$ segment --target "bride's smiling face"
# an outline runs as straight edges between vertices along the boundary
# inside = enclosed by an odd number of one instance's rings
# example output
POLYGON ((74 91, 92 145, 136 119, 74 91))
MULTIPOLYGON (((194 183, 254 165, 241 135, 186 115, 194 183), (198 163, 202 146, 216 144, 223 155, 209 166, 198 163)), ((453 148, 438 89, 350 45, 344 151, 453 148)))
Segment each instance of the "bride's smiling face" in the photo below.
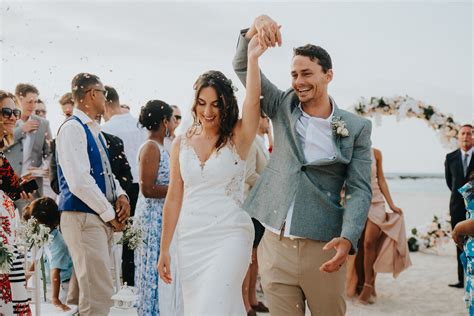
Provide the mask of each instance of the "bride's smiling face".
POLYGON ((195 113, 198 119, 201 123, 204 128, 217 128, 219 127, 221 115, 218 103, 219 103, 218 97, 216 91, 213 87, 209 86, 201 89, 198 96, 195 107, 195 113))

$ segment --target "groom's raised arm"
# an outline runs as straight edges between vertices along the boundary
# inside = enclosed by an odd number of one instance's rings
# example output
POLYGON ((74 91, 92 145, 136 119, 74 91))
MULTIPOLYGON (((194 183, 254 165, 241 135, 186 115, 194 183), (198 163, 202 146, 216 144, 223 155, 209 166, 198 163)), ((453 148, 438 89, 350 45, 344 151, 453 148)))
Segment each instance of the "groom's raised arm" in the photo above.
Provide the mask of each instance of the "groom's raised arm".
POLYGON ((352 160, 348 165, 346 183, 346 203, 343 220, 341 236, 349 240, 352 245, 352 252, 356 251, 359 238, 365 225, 372 197, 371 182, 371 139, 370 141, 372 127, 370 120, 364 120, 364 125, 359 134, 355 139, 354 143, 352 160))
MULTIPOLYGON (((249 32, 256 32, 254 25, 252 28, 243 30, 240 33, 237 45, 236 53, 233 60, 233 68, 243 85, 246 86, 247 66, 247 52, 249 43, 253 34, 246 34, 249 32)), ((262 72, 260 72, 261 82, 261 95, 264 97, 261 100, 261 106, 264 112, 271 118, 273 117, 284 94, 284 92, 280 90, 272 83, 268 80, 262 72)))

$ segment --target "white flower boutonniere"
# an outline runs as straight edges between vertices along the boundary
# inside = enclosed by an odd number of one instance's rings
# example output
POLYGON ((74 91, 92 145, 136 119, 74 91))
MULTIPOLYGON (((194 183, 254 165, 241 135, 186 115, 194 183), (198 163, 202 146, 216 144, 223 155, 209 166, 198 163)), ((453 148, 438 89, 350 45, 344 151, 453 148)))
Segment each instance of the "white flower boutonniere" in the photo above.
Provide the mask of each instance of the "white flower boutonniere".
POLYGON ((349 136, 349 133, 347 127, 346 129, 346 125, 345 121, 342 120, 341 117, 333 117, 332 122, 332 126, 334 133, 338 136, 345 137, 349 136))

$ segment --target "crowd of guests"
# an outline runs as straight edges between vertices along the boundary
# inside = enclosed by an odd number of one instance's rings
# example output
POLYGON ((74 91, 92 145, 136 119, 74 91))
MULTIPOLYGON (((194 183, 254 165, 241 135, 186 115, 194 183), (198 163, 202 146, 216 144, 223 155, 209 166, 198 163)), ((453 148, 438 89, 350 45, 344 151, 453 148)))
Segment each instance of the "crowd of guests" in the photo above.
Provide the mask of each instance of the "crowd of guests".
MULTIPOLYGON (((396 276, 411 265, 406 241, 403 211, 392 200, 382 167, 382 152, 370 147, 370 123, 338 108, 326 90, 332 78, 332 63, 328 53, 320 47, 309 45, 295 49, 292 74, 294 88, 285 93, 260 76, 257 59, 269 48, 281 42, 278 24, 266 16, 257 17, 251 28, 241 32, 233 67, 248 90, 241 118, 231 81, 218 71, 209 71, 199 77, 195 85, 195 98, 191 108, 193 122, 181 136, 174 133, 183 118, 179 107, 160 100, 151 100, 142 106, 137 120, 130 112, 130 107, 121 103, 117 89, 106 85, 95 74, 81 73, 72 78, 71 89, 58 100, 65 120, 54 134, 50 131, 46 104, 40 100, 38 88, 31 84, 18 84, 14 94, 0 90, 0 238, 13 252, 12 273, 0 275, 0 314, 30 315, 29 298, 25 285, 24 254, 18 250, 15 230, 32 217, 50 229, 51 241, 47 246, 46 259, 52 304, 64 311, 77 304, 80 315, 108 315, 114 290, 111 253, 115 233, 122 232, 129 218, 143 231, 143 244, 133 252, 125 242, 122 249, 121 280, 136 288, 138 315, 177 315, 221 311, 251 315, 270 310, 257 296, 257 282, 260 269, 263 287, 272 315, 304 314, 305 300, 312 310, 337 315, 345 314, 344 281, 347 294, 362 304, 374 304, 376 273, 389 272, 396 276), (343 117, 348 127, 344 148, 333 147, 332 119, 343 117), (319 96, 310 95, 308 68, 318 73, 319 96), (306 269, 303 276, 296 275, 297 267, 315 259, 320 269, 306 269), (277 132, 274 147, 271 119, 277 132), (342 269, 350 253, 347 273, 342 269), (252 218, 242 211, 251 207, 252 218), (261 39, 261 32, 274 35, 261 39), (177 228, 178 216, 184 224, 177 228), (221 240, 215 239, 219 232, 223 233, 221 240), (314 303, 323 296, 323 303, 314 303)), ((474 226, 470 220, 462 221, 466 209, 462 197, 466 200, 469 219, 474 211, 473 200, 472 125, 463 125, 459 134, 461 149, 446 157, 446 180, 452 192, 451 205, 455 241, 464 251, 464 262, 467 267, 466 300, 472 307, 472 239, 474 226)), ((460 261, 459 282, 456 287, 464 287, 463 269, 460 261)))

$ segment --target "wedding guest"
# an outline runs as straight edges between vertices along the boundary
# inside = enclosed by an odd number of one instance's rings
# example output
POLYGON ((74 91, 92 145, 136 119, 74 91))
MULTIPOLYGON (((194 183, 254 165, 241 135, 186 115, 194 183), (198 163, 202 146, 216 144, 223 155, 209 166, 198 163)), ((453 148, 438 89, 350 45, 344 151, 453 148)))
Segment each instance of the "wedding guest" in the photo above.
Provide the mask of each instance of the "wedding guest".
POLYGON ((45 251, 46 257, 46 277, 50 279, 51 287, 51 301, 54 306, 65 312, 72 309, 65 304, 73 267, 72 260, 61 233, 59 230, 60 218, 60 213, 57 205, 54 200, 48 197, 43 197, 33 201, 24 208, 23 218, 26 222, 33 216, 39 224, 43 224, 50 229, 50 242, 46 247, 47 251, 45 251))
POLYGON ((245 161, 257 131, 260 111, 260 85, 259 58, 265 49, 259 46, 256 37, 249 43, 248 56, 249 69, 247 79, 249 84, 243 105, 241 119, 232 81, 219 71, 210 70, 199 76, 194 85, 195 95, 192 109, 193 123, 182 136, 174 141, 171 155, 170 184, 163 212, 163 228, 158 269, 161 279, 168 284, 178 282, 173 277, 173 256, 170 248, 176 231, 179 275, 183 291, 184 315, 245 315, 245 309, 242 298, 242 286, 251 256, 251 248, 254 235, 254 230, 250 216, 242 209, 245 161))
MULTIPOLYGON (((401 209, 395 205, 390 194, 383 170, 382 163, 382 154, 380 150, 373 148, 372 153, 371 179, 372 197, 364 234, 361 239, 363 250, 358 252, 355 261, 363 262, 363 271, 356 271, 356 264, 351 265, 352 269, 347 274, 351 276, 355 273, 355 277, 350 279, 353 288, 358 284, 362 283, 362 287, 358 300, 363 304, 368 304, 373 302, 372 297, 375 297, 375 286, 376 272, 391 273, 396 278, 400 273, 411 265, 406 237, 406 232, 403 213, 401 209), (390 209, 393 213, 387 213, 385 209, 385 200, 390 209)), ((350 292, 356 292, 355 288, 350 292)))
POLYGON ((68 93, 63 94, 59 100, 59 103, 61 107, 63 114, 64 115, 66 119, 73 115, 74 105, 74 101, 72 97, 72 93, 70 92, 66 92, 68 93))
POLYGON ((38 99, 36 103, 36 107, 35 111, 34 111, 36 115, 44 119, 46 119, 46 116, 47 112, 45 103, 40 99, 38 99))
MULTIPOLYGON (((270 157, 270 153, 265 144, 264 136, 268 133, 269 123, 268 117, 261 111, 259 125, 256 137, 251 147, 247 157, 245 176, 245 186, 244 197, 246 197, 259 178, 267 164, 270 157)), ((259 302, 257 298, 256 288, 257 282, 258 270, 257 249, 265 230, 262 224, 254 218, 252 218, 255 232, 255 237, 253 243, 252 256, 252 260, 243 283, 242 291, 244 303, 246 309, 247 315, 252 316, 257 313, 268 313, 269 311, 263 302, 259 302)))
MULTIPOLYGON (((457 136, 458 142, 460 148, 446 155, 445 166, 445 177, 447 185, 451 192, 450 203, 450 212, 452 228, 465 219, 466 209, 462 196, 458 191, 467 181, 469 173, 474 170, 473 148, 472 133, 473 126, 470 124, 464 124, 460 129, 457 136)), ((460 257, 462 251, 457 247, 457 266, 458 282, 453 284, 449 284, 450 287, 459 288, 464 288, 464 275, 462 263, 460 257)))
POLYGON ((110 254, 113 241, 113 231, 122 231, 130 210, 129 199, 112 173, 106 145, 99 126, 95 120, 97 116, 103 114, 106 97, 106 91, 98 76, 81 72, 73 78, 71 86, 75 107, 74 115, 61 126, 57 139, 58 174, 60 191, 59 202, 59 209, 61 213, 61 230, 72 259, 80 291, 78 308, 81 315, 108 315, 112 303, 111 298, 113 291, 110 254))
POLYGON ((12 135, 15 127, 16 121, 21 117, 21 111, 16 108, 15 100, 15 96, 5 91, 0 90, 0 200, 0 242, 4 247, 8 247, 13 253, 11 269, 10 273, 6 273, 0 274, 0 315, 12 315, 15 313, 19 315, 31 315, 29 303, 29 297, 26 288, 26 281, 24 267, 24 256, 18 249, 16 245, 15 227, 19 227, 19 215, 15 208, 13 201, 23 197, 24 201, 33 199, 32 194, 26 195, 22 190, 19 178, 10 164, 3 151, 13 139, 12 135))
MULTIPOLYGON (((130 189, 124 188, 129 195, 131 208, 131 216, 134 216, 139 192, 139 179, 137 158, 139 149, 144 142, 147 136, 146 130, 138 126, 138 120, 132 116, 129 112, 122 112, 118 93, 115 88, 108 86, 104 86, 107 93, 104 115, 105 122, 102 126, 102 130, 107 133, 118 137, 123 141, 124 153, 130 167, 132 177, 130 189)), ((122 267, 123 281, 132 286, 134 285, 134 252, 128 248, 127 244, 124 244, 122 250, 122 267)))
MULTIPOLYGON (((49 164, 50 186, 55 194, 59 194, 59 186, 57 172, 56 148, 56 139, 51 140, 51 154, 49 164)), ((72 116, 74 108, 74 101, 72 97, 72 92, 68 92, 63 94, 59 100, 59 103, 61 107, 65 120, 72 116)))
POLYGON ((164 140, 164 146, 168 153, 171 153, 172 143, 175 138, 175 131, 181 122, 182 119, 181 112, 178 106, 174 105, 170 105, 173 110, 173 114, 168 127, 169 130, 164 140))
MULTIPOLYGON (((17 121, 13 136, 13 144, 4 153, 12 165, 13 168, 18 174, 23 175, 28 173, 32 170, 36 170, 43 165, 43 160, 49 156, 50 150, 51 133, 48 121, 34 114, 38 98, 39 92, 35 86, 25 83, 21 83, 16 86, 15 94, 19 102, 22 112, 21 119, 17 121)), ((43 195, 43 177, 38 175, 34 178, 38 185, 38 191, 35 196, 38 197, 43 195)), ((28 202, 20 199, 15 203, 20 212, 28 202)))
MULTIPOLYGON (((345 263, 349 253, 354 253, 361 233, 364 227, 371 199, 370 177, 371 155, 371 122, 352 113, 340 109, 333 98, 328 95, 328 87, 333 78, 332 60, 327 51, 319 46, 309 44, 294 49, 291 67, 292 87, 285 91, 280 90, 263 75, 261 81, 261 107, 272 121, 276 137, 270 162, 243 205, 245 210, 265 226, 265 232, 258 251, 263 288, 271 315, 304 315, 306 302, 312 314, 329 315, 344 315, 346 311, 344 287, 345 281, 345 263), (340 192, 345 182, 347 194, 351 196, 344 208, 340 204, 340 192)), ((250 29, 241 31, 233 64, 234 70, 248 90, 250 85, 246 80, 248 63, 247 46, 255 35, 263 48, 281 45, 280 25, 266 15, 256 17, 250 29)))
POLYGON ((461 260, 463 263, 466 276, 465 299, 466 305, 469 311, 469 315, 474 316, 474 234, 474 171, 471 172, 467 183, 459 189, 459 193, 463 196, 466 207, 466 219, 457 223, 452 232, 452 237, 458 248, 462 249, 461 260))
POLYGON ((158 274, 156 267, 160 251, 159 243, 162 229, 162 209, 168 189, 169 177, 169 156, 164 147, 164 139, 168 130, 168 125, 172 117, 172 108, 163 101, 151 100, 142 108, 139 118, 139 122, 148 132, 148 138, 140 148, 138 157, 140 190, 134 221, 134 225, 142 228, 144 236, 144 245, 135 251, 135 283, 138 290, 138 312, 140 316, 165 315, 176 315, 172 310, 165 311, 160 309, 158 274))

